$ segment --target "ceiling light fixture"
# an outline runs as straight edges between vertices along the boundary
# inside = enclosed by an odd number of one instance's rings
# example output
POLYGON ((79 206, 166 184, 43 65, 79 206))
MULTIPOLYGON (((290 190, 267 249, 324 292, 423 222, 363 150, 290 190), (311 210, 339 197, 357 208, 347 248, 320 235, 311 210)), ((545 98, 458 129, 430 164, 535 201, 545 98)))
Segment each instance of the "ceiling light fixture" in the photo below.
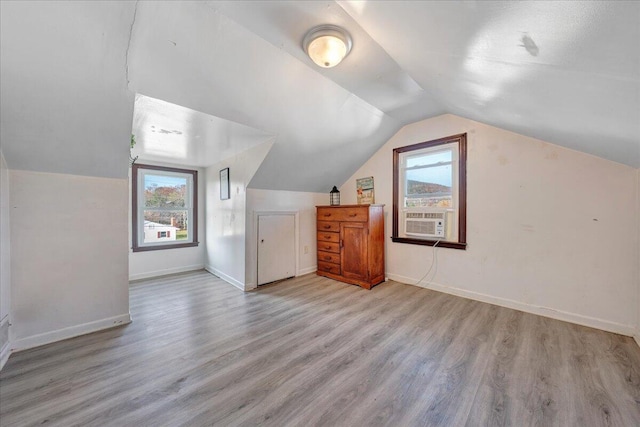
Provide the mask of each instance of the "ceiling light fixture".
POLYGON ((303 40, 303 49, 313 61, 319 66, 325 68, 330 68, 339 64, 350 52, 352 45, 352 40, 350 35, 343 29, 337 26, 328 24, 318 26, 311 29, 305 36, 303 40))

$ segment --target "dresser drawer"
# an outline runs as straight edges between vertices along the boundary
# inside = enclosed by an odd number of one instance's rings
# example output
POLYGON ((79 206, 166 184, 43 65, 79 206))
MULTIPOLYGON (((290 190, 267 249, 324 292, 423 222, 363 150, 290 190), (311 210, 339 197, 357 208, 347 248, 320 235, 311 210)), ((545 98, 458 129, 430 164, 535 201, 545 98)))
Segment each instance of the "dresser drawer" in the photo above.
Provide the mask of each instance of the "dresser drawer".
POLYGON ((330 242, 339 243, 339 233, 329 232, 318 231, 317 236, 318 243, 319 242, 330 242))
POLYGON ((355 221, 364 222, 368 221, 368 208, 349 207, 341 208, 318 207, 317 218, 319 223, 327 221, 355 221))
POLYGON ((318 221, 317 224, 317 230, 320 231, 324 231, 339 232, 340 227, 339 222, 322 221, 318 221))
POLYGON ((318 262, 327 262, 331 263, 340 264, 340 254, 336 253, 332 253, 328 252, 318 251, 318 262))
POLYGON ((318 271, 326 272, 339 275, 340 273, 340 265, 321 261, 318 261, 318 271))
POLYGON ((325 251, 329 252, 338 253, 340 252, 339 243, 326 242, 318 241, 317 243, 317 247, 318 251, 325 251))

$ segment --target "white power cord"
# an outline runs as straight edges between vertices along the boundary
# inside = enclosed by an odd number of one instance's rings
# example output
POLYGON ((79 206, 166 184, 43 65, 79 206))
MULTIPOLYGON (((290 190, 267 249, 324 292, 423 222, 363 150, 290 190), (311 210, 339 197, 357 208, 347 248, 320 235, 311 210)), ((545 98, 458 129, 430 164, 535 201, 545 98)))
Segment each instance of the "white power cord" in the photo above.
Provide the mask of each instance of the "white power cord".
POLYGON ((434 273, 431 279, 426 283, 430 283, 434 278, 437 273, 437 250, 436 246, 442 241, 438 240, 433 246, 433 250, 432 261, 431 265, 428 270, 422 278, 414 284, 418 285, 427 277, 434 267, 435 264, 435 267, 434 273))

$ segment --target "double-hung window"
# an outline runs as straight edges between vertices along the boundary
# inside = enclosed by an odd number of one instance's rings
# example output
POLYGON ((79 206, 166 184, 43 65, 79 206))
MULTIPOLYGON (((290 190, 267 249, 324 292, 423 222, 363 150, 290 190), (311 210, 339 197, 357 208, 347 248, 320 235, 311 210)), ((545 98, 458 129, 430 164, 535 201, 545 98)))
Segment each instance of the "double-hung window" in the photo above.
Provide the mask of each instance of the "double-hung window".
POLYGON ((393 242, 420 244, 462 249, 466 248, 466 134, 460 134, 432 141, 397 148, 393 150, 394 171, 393 242))
POLYGON ((133 164, 132 171, 132 247, 133 252, 194 246, 198 246, 197 237, 197 171, 140 164, 133 164))

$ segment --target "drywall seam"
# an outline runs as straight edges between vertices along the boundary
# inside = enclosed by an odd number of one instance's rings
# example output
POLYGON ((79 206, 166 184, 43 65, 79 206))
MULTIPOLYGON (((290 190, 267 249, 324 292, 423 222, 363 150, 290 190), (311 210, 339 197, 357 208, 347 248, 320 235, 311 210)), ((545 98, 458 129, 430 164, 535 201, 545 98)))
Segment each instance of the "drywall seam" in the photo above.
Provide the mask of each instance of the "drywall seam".
POLYGON ((129 33, 126 50, 125 55, 125 73, 127 84, 128 89, 130 85, 129 70, 129 53, 131 45, 131 41, 133 36, 133 31, 136 19, 138 7, 139 0, 136 0, 134 7, 134 11, 132 21, 129 29, 129 33))
POLYGON ((198 270, 204 269, 204 262, 203 264, 199 264, 158 270, 137 274, 129 275, 129 281, 131 281, 158 277, 173 274, 198 270))
POLYGON ((214 275, 227 282, 240 290, 245 291, 245 285, 241 282, 234 278, 228 275, 209 265, 205 265, 205 270, 214 275))
POLYGON ((584 326, 591 327, 632 337, 636 334, 634 326, 619 323, 573 313, 540 306, 531 305, 508 299, 470 291, 432 282, 427 284, 415 284, 416 279, 391 273, 387 273, 389 279, 402 283, 424 288, 495 305, 572 323, 584 326))
POLYGON ((13 342, 12 352, 16 352, 75 337, 128 324, 132 321, 130 314, 128 313, 112 317, 82 324, 44 333, 28 337, 19 339, 13 342))

